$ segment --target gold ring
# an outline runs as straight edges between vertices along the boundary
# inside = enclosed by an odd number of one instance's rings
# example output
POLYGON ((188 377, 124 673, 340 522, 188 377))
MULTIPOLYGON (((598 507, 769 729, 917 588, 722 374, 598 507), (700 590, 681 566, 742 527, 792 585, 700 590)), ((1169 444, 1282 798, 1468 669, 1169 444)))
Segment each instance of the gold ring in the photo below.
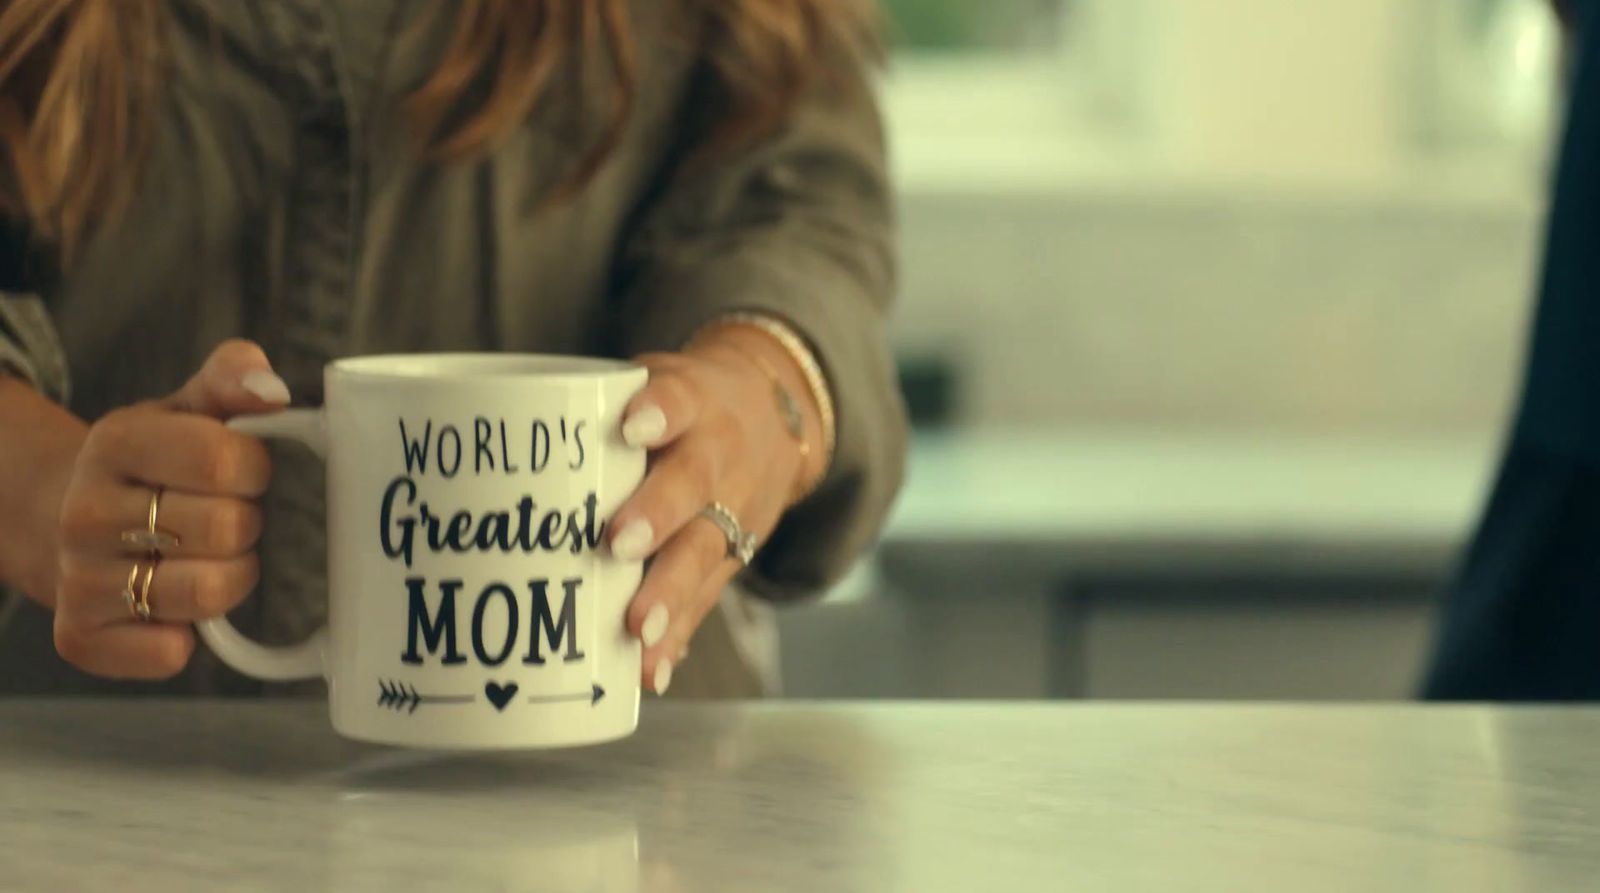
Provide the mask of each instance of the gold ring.
POLYGON ((138 601, 136 589, 140 568, 140 563, 135 561, 130 571, 127 582, 121 593, 122 598, 130 613, 135 619, 141 619, 138 609, 138 601))
POLYGON ((138 603, 135 607, 135 614, 141 622, 151 622, 150 592, 153 579, 159 559, 152 559, 146 566, 142 584, 140 590, 138 603))
POLYGON ((143 552, 150 557, 159 557, 163 551, 175 548, 180 544, 176 535, 158 528, 158 520, 161 496, 163 492, 161 488, 156 488, 152 491, 147 514, 147 526, 143 529, 130 529, 121 533, 121 540, 124 545, 143 552))
POLYGON ((154 561, 144 567, 144 575, 143 586, 138 585, 142 562, 135 561, 129 573, 128 579, 120 595, 134 620, 142 622, 151 622, 151 613, 149 603, 149 594, 155 568, 154 561))

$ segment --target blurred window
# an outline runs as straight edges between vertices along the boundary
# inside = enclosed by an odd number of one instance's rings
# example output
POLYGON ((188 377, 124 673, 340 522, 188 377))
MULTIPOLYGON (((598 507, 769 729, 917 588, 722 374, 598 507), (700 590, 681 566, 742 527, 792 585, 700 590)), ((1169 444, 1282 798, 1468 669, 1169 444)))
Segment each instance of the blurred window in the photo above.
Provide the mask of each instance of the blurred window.
POLYGON ((1076 4, 1071 0, 987 0, 981 3, 970 0, 889 0, 887 7, 895 24, 896 38, 903 48, 916 52, 1054 50, 1058 48, 1065 24, 1076 4))
POLYGON ((1422 94, 1418 118, 1420 135, 1431 147, 1448 149, 1490 146, 1536 147, 1543 141, 1558 104, 1559 29, 1549 0, 1429 0, 1422 6, 1429 51, 1422 54, 1422 94))
MULTIPOLYGON (((881 0, 891 20, 895 59, 885 93, 898 173, 907 190, 1032 190, 1051 183, 1101 181, 1142 165, 1207 167, 1212 147, 1192 148, 1221 133, 1244 145, 1257 122, 1268 132, 1253 154, 1218 161, 1244 171, 1271 169, 1272 131, 1290 125, 1270 118, 1282 95, 1305 95, 1328 115, 1343 116, 1391 146, 1393 168, 1454 157, 1511 174, 1538 162, 1557 100, 1553 85, 1560 40, 1548 0, 1407 0, 1403 3, 1337 0, 881 0), (1300 71, 1281 71, 1280 33, 1300 71), (1324 48, 1308 31, 1336 44, 1324 48)), ((1286 156, 1303 155, 1304 146, 1290 139, 1281 144, 1286 156)))
POLYGON ((912 185, 1001 187, 1006 180, 1033 181, 1074 160, 1091 143, 1101 153, 1107 134, 1123 131, 1137 115, 1135 90, 1141 67, 1136 29, 1145 5, 1137 0, 884 0, 897 53, 888 87, 888 107, 902 178, 912 185))

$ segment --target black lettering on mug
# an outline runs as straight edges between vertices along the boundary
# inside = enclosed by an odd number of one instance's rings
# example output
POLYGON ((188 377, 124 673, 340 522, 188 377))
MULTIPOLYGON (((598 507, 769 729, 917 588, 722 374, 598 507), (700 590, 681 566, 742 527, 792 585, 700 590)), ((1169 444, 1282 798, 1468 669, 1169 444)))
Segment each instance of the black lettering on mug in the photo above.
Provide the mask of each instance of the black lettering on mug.
POLYGON ((469 550, 467 542, 472 526, 472 515, 468 512, 463 510, 455 513, 450 520, 442 547, 436 547, 435 551, 441 551, 445 548, 457 553, 463 553, 469 550))
POLYGON ((534 552, 533 531, 533 513, 536 507, 531 497, 524 495, 517 503, 518 520, 517 533, 517 545, 525 554, 534 552))
POLYGON ((446 425, 441 428, 437 442, 436 466, 441 474, 448 479, 453 479, 459 471, 463 456, 463 443, 459 430, 453 425, 446 425), (452 443, 451 452, 451 459, 446 463, 446 443, 447 437, 452 443))
POLYGON ((486 464, 489 471, 495 471, 495 457, 491 442, 493 434, 493 427, 489 419, 479 416, 474 419, 474 473, 479 475, 483 474, 486 464))
POLYGON ((398 477, 391 482, 385 492, 380 512, 380 539, 382 548, 386 556, 392 559, 402 557, 407 568, 412 567, 413 555, 413 539, 416 520, 408 515, 397 521, 392 520, 396 497, 405 490, 405 505, 409 507, 415 502, 417 491, 415 483, 407 477, 398 477), (395 542, 392 535, 395 528, 399 528, 399 542, 395 542))
POLYGON ((574 471, 579 470, 583 467, 586 458, 583 440, 583 432, 587 421, 581 420, 573 425, 573 439, 576 449, 576 457, 569 462, 569 468, 574 471))
MULTIPOLYGON (((597 496, 594 492, 590 492, 584 500, 585 515, 584 528, 585 532, 583 541, 591 551, 596 549, 604 535, 606 524, 599 521, 598 515, 597 496)), ((577 554, 581 551, 579 538, 573 537, 573 553, 577 554)))
POLYGON ((551 449, 551 436, 547 424, 541 420, 536 420, 531 424, 530 445, 530 470, 534 473, 541 472, 548 463, 551 449))
POLYGON ((568 663, 584 660, 585 655, 579 648, 576 617, 576 602, 578 590, 583 582, 581 578, 563 580, 564 595, 558 619, 553 618, 548 598, 548 580, 529 580, 532 619, 530 623, 531 639, 528 652, 522 663, 528 665, 543 665, 547 661, 541 650, 541 630, 545 633, 552 652, 560 651, 565 640, 565 651, 562 661, 568 663))
POLYGON ((421 473, 425 474, 427 469, 427 457, 432 439, 432 424, 431 419, 427 421, 421 441, 409 437, 403 417, 399 422, 406 468, 408 475, 421 473))
POLYGON ((519 628, 518 606, 515 595, 511 588, 501 583, 492 583, 480 593, 474 609, 472 621, 472 642, 475 655, 484 666, 494 667, 503 664, 514 649, 519 628), (486 649, 483 637, 484 629, 484 615, 493 596, 499 596, 505 604, 507 615, 505 638, 498 653, 491 656, 486 649))
POLYGON ((501 459, 504 470, 508 475, 517 472, 518 468, 512 461, 508 441, 506 420, 501 419, 498 424, 501 449, 501 459))
POLYGON ((564 544, 565 538, 564 518, 562 513, 556 510, 549 510, 541 521, 537 539, 539 547, 545 552, 555 552, 564 544))
POLYGON ((484 552, 498 551, 509 554, 513 549, 511 538, 511 516, 507 511, 488 512, 480 518, 473 544, 478 550, 484 552))
POLYGON ((401 658, 405 664, 420 665, 424 660, 419 650, 419 638, 430 655, 437 655, 442 641, 446 653, 441 662, 445 665, 458 665, 466 662, 466 658, 460 654, 457 648, 456 594, 464 583, 459 578, 440 581, 441 596, 437 613, 430 619, 425 592, 426 578, 410 577, 405 580, 408 592, 409 614, 407 647, 401 658))
POLYGON ((606 526, 599 517, 597 495, 591 491, 581 505, 565 509, 553 508, 540 511, 538 504, 527 494, 519 498, 512 509, 492 509, 476 515, 464 508, 444 517, 425 500, 418 500, 419 487, 410 477, 395 477, 385 489, 378 517, 380 545, 387 558, 400 560, 411 569, 419 546, 432 553, 468 554, 472 552, 505 554, 568 551, 575 555, 599 549, 606 526))

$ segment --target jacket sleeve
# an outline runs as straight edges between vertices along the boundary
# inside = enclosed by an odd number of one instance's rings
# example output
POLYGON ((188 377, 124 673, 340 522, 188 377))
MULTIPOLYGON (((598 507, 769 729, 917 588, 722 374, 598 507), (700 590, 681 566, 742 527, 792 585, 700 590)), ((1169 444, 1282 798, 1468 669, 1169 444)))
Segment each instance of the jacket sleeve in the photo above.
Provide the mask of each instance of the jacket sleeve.
MULTIPOLYGON (((67 375, 65 359, 56 331, 40 300, 34 295, 0 290, 0 375, 21 379, 52 400, 65 404, 67 397, 67 375)), ((12 613, 24 599, 0 585, 0 630, 5 627, 12 613)))
POLYGON ((8 375, 24 380, 54 401, 64 403, 67 397, 68 379, 65 357, 54 327, 39 297, 29 293, 0 291, 0 375, 8 375))
POLYGON ((881 122, 866 65, 847 63, 841 76, 816 85, 802 100, 779 131, 733 152, 677 173, 643 211, 625 246, 621 343, 628 352, 679 350, 700 326, 731 312, 759 312, 784 321, 808 341, 830 384, 837 416, 837 445, 830 469, 818 490, 790 510, 758 556, 746 583, 755 593, 774 600, 804 597, 837 581, 876 538, 901 482, 908 426, 888 346, 886 326, 894 284, 894 229, 881 122))

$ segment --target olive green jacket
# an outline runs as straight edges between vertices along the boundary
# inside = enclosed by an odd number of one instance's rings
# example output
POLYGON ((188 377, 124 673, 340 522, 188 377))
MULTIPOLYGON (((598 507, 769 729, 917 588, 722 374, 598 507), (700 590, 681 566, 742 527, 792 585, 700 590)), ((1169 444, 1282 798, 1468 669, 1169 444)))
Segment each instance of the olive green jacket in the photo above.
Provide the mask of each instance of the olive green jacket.
MULTIPOLYGON (((550 195, 603 124, 604 97, 587 95, 573 76, 483 162, 441 167, 420 159, 400 102, 432 69, 451 30, 430 0, 169 0, 168 72, 155 141, 130 210, 99 231, 79 260, 0 301, 0 362, 87 418, 179 387, 221 340, 240 335, 261 342, 300 404, 319 404, 322 366, 338 356, 379 352, 481 350, 619 355, 679 348, 698 327, 728 311, 755 310, 779 316, 808 338, 826 372, 838 409, 838 449, 823 487, 789 513, 760 556, 746 588, 773 600, 815 593, 839 577, 873 540, 900 481, 906 431, 884 333, 893 275, 891 204, 880 125, 866 70, 841 62, 839 79, 816 84, 780 131, 708 164, 685 164, 716 118, 719 94, 706 62, 715 49, 678 3, 636 0, 629 7, 640 50, 637 105, 620 145, 593 182, 573 199, 551 202, 550 195)), ((323 479, 315 460, 284 449, 266 499, 262 586, 236 619, 268 641, 298 640, 325 617, 323 479)), ((54 658, 45 612, 14 598, 0 624, 0 691, 103 690, 54 658)), ((706 695, 756 692, 757 658, 731 620, 756 609, 731 597, 698 639, 674 687, 706 695)), ((245 693, 258 690, 202 654, 183 678, 160 690, 245 693)))

